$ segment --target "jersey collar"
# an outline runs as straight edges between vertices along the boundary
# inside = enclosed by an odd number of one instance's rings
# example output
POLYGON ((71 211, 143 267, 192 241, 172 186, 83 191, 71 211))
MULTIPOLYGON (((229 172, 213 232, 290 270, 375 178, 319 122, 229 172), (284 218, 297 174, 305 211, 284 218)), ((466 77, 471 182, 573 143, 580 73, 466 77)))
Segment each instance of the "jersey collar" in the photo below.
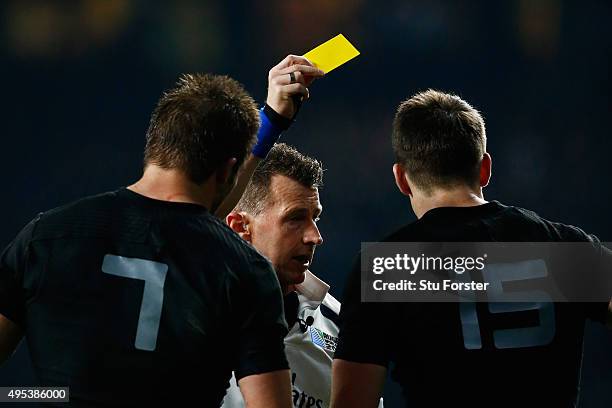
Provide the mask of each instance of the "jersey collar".
POLYGON ((296 289, 298 293, 306 297, 309 301, 314 302, 316 305, 320 305, 322 303, 330 288, 331 287, 308 270, 305 273, 305 277, 304 281, 300 284, 296 284, 296 289))

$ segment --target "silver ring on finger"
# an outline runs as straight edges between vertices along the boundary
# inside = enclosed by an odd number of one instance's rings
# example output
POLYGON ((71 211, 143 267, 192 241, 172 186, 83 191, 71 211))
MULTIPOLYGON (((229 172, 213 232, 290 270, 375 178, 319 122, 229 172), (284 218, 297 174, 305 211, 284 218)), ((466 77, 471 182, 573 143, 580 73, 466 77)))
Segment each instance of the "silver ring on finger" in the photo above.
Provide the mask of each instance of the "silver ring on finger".
POLYGON ((295 76, 294 72, 290 72, 288 75, 290 76, 290 83, 293 84, 297 82, 296 76, 295 76))

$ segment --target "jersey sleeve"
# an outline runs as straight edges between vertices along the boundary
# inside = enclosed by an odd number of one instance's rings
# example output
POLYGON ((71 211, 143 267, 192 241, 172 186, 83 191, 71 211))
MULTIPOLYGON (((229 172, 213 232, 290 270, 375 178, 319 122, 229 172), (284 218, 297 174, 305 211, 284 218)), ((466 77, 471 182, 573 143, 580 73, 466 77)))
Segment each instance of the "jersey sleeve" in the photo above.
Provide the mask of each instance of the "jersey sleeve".
POLYGON ((339 320, 340 331, 338 344, 334 358, 355 362, 375 364, 387 367, 390 357, 388 351, 391 347, 390 341, 391 329, 388 319, 388 314, 385 308, 389 304, 377 303, 361 303, 361 275, 359 258, 357 260, 347 280, 339 320))
POLYGON ((238 295, 232 315, 234 320, 235 334, 237 342, 236 361, 234 369, 237 381, 248 375, 259 374, 289 368, 284 351, 284 338, 288 331, 284 315, 282 294, 276 273, 268 262, 262 259, 251 263, 250 273, 243 275, 239 286, 238 295))
POLYGON ((580 280, 586 288, 584 298, 590 298, 597 301, 582 303, 585 317, 594 321, 604 323, 608 320, 609 308, 609 304, 612 299, 612 251, 608 248, 594 235, 590 235, 575 227, 574 227, 584 238, 591 245, 589 249, 594 254, 586 258, 589 258, 588 266, 581 268, 587 270, 585 276, 580 276, 580 280))
POLYGON ((570 282, 571 287, 570 291, 578 295, 579 305, 585 318, 604 323, 608 320, 610 299, 612 301, 612 251, 608 248, 594 235, 588 234, 578 227, 557 223, 553 223, 562 241, 579 243, 575 251, 568 251, 563 258, 564 268, 567 269, 567 264, 572 265, 573 269, 580 272, 572 276, 570 282))
POLYGON ((593 286, 597 292, 593 294, 595 298, 602 301, 592 302, 585 303, 585 311, 586 317, 592 320, 603 323, 607 322, 610 313, 609 305, 612 300, 612 250, 597 241, 599 252, 599 256, 595 272, 592 274, 594 278, 593 286))
POLYGON ((27 253, 33 230, 38 219, 38 217, 28 224, 4 250, 0 256, 0 314, 17 324, 23 327, 25 323, 25 297, 23 289, 23 282, 27 253))

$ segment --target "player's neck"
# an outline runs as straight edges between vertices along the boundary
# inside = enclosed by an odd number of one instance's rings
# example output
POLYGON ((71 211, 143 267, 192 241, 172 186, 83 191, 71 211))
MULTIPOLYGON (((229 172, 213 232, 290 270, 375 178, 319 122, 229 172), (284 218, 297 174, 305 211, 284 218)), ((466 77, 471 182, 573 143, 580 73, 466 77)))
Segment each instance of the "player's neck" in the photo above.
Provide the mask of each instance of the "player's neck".
POLYGON ((414 213, 419 219, 428 211, 435 208, 444 207, 469 207, 481 205, 488 202, 483 198, 482 189, 475 191, 467 186, 465 187, 458 187, 451 189, 436 189, 430 194, 426 194, 419 192, 414 192, 411 198, 411 203, 414 213))
POLYGON ((173 202, 191 203, 201 205, 210 209, 212 204, 215 190, 214 181, 212 177, 201 185, 194 183, 181 171, 176 169, 163 169, 154 165, 150 165, 145 168, 144 174, 139 181, 127 187, 131 190, 144 196, 158 200, 173 202))

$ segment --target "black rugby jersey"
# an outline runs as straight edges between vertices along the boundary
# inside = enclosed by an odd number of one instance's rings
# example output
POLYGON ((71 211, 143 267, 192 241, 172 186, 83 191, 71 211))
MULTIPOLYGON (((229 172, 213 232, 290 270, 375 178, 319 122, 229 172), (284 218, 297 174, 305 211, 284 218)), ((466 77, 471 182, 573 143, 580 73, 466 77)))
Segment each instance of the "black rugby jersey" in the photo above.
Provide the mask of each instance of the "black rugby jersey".
MULTIPOLYGON (((549 321, 540 320, 537 308, 514 310, 492 313, 487 303, 360 303, 360 265, 358 261, 348 279, 340 315, 341 327, 335 358, 357 362, 384 365, 394 363, 392 378, 401 384, 408 407, 573 407, 577 398, 581 364, 583 336, 585 319, 605 321, 608 303, 553 303, 537 305, 555 316, 549 321), (496 347, 494 333, 511 328, 520 341, 521 330, 532 328, 549 332, 552 341, 535 341, 527 347, 524 342, 496 347), (477 348, 470 343, 475 339, 479 342, 477 348), (470 326, 475 320, 479 324, 470 326)), ((576 227, 546 221, 530 211, 515 207, 505 206, 495 201, 475 207, 443 207, 430 210, 420 219, 402 228, 385 238, 382 242, 524 242, 599 242, 576 227)))
POLYGON ((269 262, 203 207, 195 204, 162 201, 149 198, 125 189, 90 197, 40 215, 27 225, 0 257, 0 313, 24 328, 35 371, 41 386, 69 386, 73 405, 116 405, 168 404, 181 400, 196 400, 200 406, 219 406, 233 370, 239 377, 288 368, 283 341, 287 329, 283 314, 282 296, 277 277, 269 262))

